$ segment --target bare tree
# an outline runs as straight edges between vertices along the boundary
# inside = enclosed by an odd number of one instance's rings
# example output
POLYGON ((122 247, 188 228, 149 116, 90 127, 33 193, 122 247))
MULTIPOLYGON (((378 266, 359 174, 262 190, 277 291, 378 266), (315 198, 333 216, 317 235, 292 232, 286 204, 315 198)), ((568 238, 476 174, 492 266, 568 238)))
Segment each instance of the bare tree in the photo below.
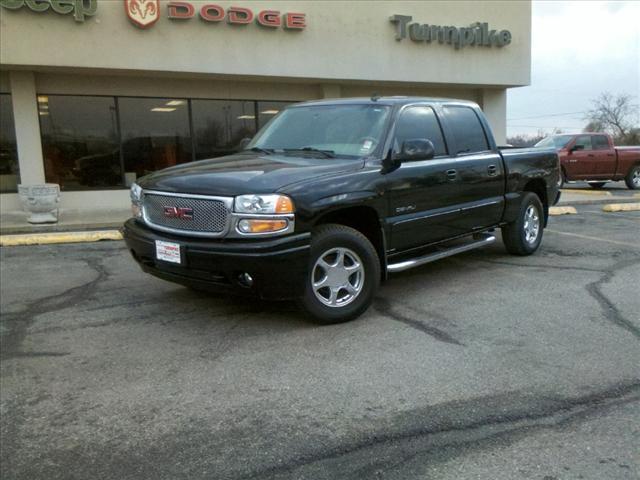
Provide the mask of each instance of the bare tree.
POLYGON ((592 109, 588 111, 586 118, 589 122, 588 127, 598 127, 617 137, 622 138, 626 137, 629 133, 633 126, 631 118, 634 113, 636 113, 638 106, 634 104, 634 96, 627 94, 614 95, 608 92, 604 92, 592 102, 592 109))

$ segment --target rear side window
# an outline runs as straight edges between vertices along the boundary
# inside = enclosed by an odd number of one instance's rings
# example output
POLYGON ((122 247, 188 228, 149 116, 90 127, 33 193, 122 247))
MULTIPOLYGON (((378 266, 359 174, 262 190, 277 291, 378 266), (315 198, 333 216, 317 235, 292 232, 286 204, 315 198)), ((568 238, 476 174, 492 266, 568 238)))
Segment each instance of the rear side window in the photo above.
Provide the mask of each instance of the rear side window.
POLYGON ((468 107, 458 106, 445 106, 444 110, 448 124, 454 135, 457 147, 457 153, 470 153, 489 150, 489 144, 480 120, 474 110, 468 107))
POLYGON ((585 150, 592 150, 592 143, 591 136, 589 135, 584 135, 580 136, 576 139, 575 146, 582 146, 584 151, 585 150))
POLYGON ((424 106, 412 106, 403 110, 396 126, 395 141, 394 149, 399 150, 405 140, 424 139, 428 139, 433 143, 435 151, 435 156, 446 155, 447 152, 441 128, 434 112, 432 108, 424 106))
POLYGON ((609 147, 608 137, 607 137, 603 135, 596 135, 592 137, 593 149, 596 150, 607 150, 611 147, 609 147))

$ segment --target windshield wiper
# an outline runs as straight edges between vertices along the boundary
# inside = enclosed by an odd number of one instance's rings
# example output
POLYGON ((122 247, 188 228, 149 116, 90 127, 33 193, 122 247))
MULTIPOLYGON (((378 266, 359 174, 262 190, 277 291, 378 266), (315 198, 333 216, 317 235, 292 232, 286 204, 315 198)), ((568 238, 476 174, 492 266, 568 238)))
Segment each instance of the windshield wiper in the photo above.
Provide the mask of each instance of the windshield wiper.
POLYGON ((325 150, 306 146, 308 147, 294 148, 286 148, 282 150, 285 152, 308 152, 319 153, 323 154, 327 158, 335 158, 335 152, 332 150, 325 150))
POLYGON ((245 149, 245 151, 250 151, 264 153, 268 154, 272 154, 274 153, 274 149, 269 149, 258 147, 253 147, 249 149, 245 149))

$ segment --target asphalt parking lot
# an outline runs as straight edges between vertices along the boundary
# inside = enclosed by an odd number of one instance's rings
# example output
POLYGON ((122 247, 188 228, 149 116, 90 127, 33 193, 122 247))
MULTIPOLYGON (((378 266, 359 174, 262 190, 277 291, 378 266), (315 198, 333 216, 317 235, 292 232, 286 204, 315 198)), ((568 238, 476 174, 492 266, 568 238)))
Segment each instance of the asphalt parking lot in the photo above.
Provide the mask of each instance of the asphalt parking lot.
POLYGON ((229 298, 214 298, 144 275, 129 257, 122 242, 1 248, 1 466, 4 479, 540 479, 637 479, 640 474, 640 212, 602 213, 600 206, 580 206, 577 215, 552 217, 539 254, 524 258, 506 255, 501 243, 396 275, 382 287, 374 307, 358 321, 326 328, 312 324, 291 303, 273 304, 229 298))

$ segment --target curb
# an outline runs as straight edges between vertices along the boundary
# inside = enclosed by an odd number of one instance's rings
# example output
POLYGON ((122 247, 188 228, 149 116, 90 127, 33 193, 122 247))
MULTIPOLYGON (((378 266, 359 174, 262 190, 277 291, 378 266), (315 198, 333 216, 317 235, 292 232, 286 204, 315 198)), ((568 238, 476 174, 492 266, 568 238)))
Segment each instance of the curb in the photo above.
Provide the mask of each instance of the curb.
POLYGON ((629 197, 613 198, 610 197, 608 198, 589 200, 562 200, 558 202, 557 206, 582 205, 599 205, 608 204, 614 201, 618 203, 637 203, 637 198, 629 197))
POLYGON ((604 190, 595 190, 573 189, 561 189, 563 194, 569 194, 569 193, 581 195, 605 196, 612 196, 612 192, 604 190))
POLYGON ((577 214, 577 211, 575 207, 571 206, 555 206, 549 208, 549 215, 552 216, 556 216, 570 214, 577 214))
POLYGON ((95 242, 105 240, 122 240, 122 235, 119 230, 103 230, 99 231, 48 233, 22 234, 14 235, 0 235, 0 246, 15 246, 38 245, 95 242))
POLYGON ((607 212, 613 212, 640 211, 640 202, 635 203, 630 203, 608 204, 603 206, 602 211, 607 212))

